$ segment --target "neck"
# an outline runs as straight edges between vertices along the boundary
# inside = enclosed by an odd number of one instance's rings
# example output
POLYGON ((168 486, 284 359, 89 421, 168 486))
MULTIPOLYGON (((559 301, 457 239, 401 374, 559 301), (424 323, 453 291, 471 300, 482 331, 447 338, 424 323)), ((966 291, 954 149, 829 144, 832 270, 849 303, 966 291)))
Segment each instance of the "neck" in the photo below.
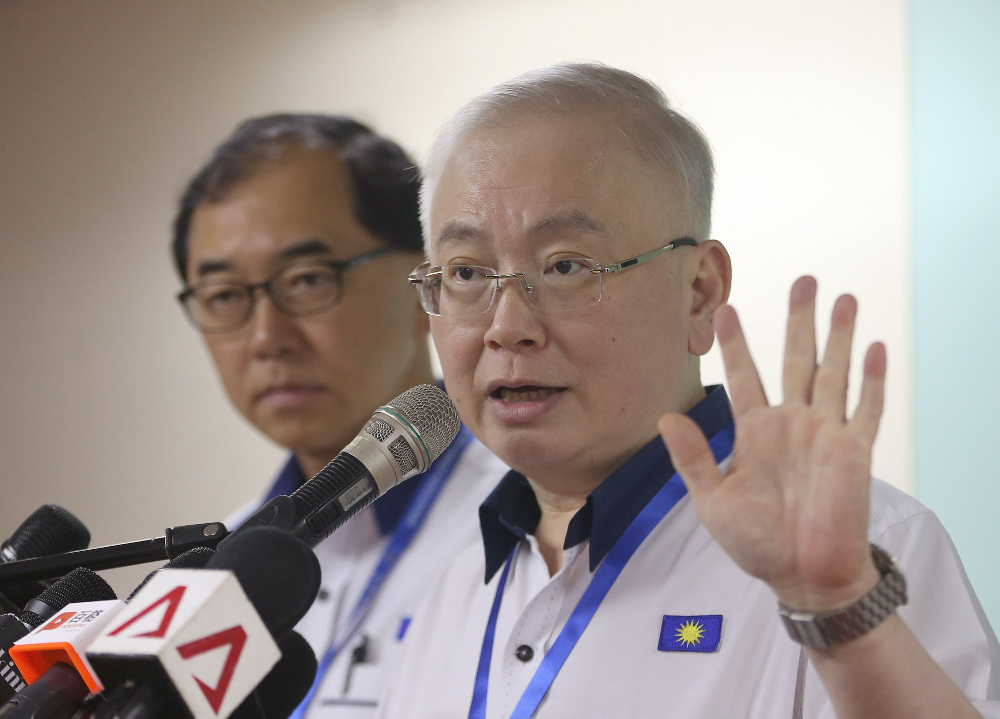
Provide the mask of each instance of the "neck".
MULTIPOLYGON (((632 457, 652 438, 656 436, 655 424, 646 438, 634 445, 622 448, 621 452, 609 458, 604 464, 590 466, 589 473, 579 472, 569 475, 562 471, 542 475, 542 480, 527 478, 536 498, 541 514, 535 535, 551 576, 561 569, 563 562, 563 548, 569 524, 575 514, 585 505, 587 498, 603 481, 632 457)), ((690 389, 677 404, 686 412, 703 400, 706 395, 700 381, 692 384, 690 389)), ((641 432, 635 436, 644 436, 641 432)))
POLYGON ((536 482, 528 478, 541 512, 535 535, 551 576, 560 570, 563 564, 563 548, 569 524, 574 515, 583 507, 592 488, 577 492, 551 492, 536 482))

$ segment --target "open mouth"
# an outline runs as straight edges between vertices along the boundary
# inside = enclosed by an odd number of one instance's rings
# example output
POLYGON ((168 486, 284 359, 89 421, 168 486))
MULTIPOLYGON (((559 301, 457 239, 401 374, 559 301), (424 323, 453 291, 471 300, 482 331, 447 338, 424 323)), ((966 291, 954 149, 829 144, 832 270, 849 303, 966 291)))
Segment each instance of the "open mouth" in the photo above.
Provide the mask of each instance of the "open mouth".
POLYGON ((548 397, 565 391, 566 387, 550 387, 530 386, 526 386, 512 387, 502 386, 493 391, 490 396, 509 403, 527 402, 543 400, 548 397))

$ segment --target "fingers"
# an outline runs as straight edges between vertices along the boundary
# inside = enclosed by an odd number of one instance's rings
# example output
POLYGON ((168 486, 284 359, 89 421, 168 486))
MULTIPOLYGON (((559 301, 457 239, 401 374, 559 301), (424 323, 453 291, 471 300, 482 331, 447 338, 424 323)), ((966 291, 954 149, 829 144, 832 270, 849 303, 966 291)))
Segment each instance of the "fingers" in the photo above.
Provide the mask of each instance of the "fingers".
POLYGON ((719 308, 714 315, 714 323, 725 367, 735 414, 738 416, 752 409, 767 406, 767 399, 757 370, 751 356, 735 310, 727 305, 719 308))
POLYGON ((864 362, 864 373, 858 406, 850 422, 860 434, 872 444, 875 438, 883 410, 884 400, 884 385, 886 373, 887 362, 885 345, 880 342, 876 342, 869 347, 864 362))
POLYGON ((704 435, 696 423, 685 415, 670 413, 662 416, 658 423, 659 430, 675 468, 680 474, 693 498, 696 503, 700 502, 702 497, 717 487, 723 480, 715 459, 704 435))
POLYGON ((801 405, 811 402, 813 381, 816 370, 815 308, 817 282, 813 277, 805 276, 800 278, 793 284, 790 295, 784 362, 783 381, 783 396, 786 405, 801 405))
POLYGON ((848 371, 858 304, 853 296, 843 294, 835 303, 832 315, 830 332, 822 362, 817 369, 813 386, 813 406, 832 418, 846 420, 846 406, 848 371))

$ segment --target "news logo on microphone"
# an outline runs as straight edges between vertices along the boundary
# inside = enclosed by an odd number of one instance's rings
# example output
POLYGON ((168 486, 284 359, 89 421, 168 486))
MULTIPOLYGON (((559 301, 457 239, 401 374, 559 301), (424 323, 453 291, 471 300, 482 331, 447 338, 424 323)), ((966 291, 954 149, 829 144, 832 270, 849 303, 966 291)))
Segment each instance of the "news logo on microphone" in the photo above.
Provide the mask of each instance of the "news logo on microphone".
POLYGON ((207 569, 185 570, 175 569, 152 578, 87 651, 88 657, 107 685, 115 685, 124 678, 160 687, 182 703, 195 719, 212 719, 229 715, 279 660, 280 652, 270 633, 231 572, 207 569))

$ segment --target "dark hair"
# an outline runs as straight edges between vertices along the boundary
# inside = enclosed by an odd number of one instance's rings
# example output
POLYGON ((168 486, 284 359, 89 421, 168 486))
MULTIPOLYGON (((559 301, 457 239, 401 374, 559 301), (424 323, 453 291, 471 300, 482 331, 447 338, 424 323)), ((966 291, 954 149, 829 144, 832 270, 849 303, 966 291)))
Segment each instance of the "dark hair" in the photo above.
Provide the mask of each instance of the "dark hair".
POLYGON ((245 120, 215 151, 189 182, 182 196, 173 225, 172 251, 176 267, 182 279, 186 280, 190 223, 195 210, 203 201, 218 201, 243 180, 247 179, 261 162, 278 157, 288 149, 302 147, 328 149, 337 154, 346 166, 353 191, 353 210, 361 225, 388 244, 406 250, 421 251, 422 244, 418 207, 420 181, 417 166, 397 144, 376 134, 368 127, 348 117, 310 114, 276 114, 245 120))

